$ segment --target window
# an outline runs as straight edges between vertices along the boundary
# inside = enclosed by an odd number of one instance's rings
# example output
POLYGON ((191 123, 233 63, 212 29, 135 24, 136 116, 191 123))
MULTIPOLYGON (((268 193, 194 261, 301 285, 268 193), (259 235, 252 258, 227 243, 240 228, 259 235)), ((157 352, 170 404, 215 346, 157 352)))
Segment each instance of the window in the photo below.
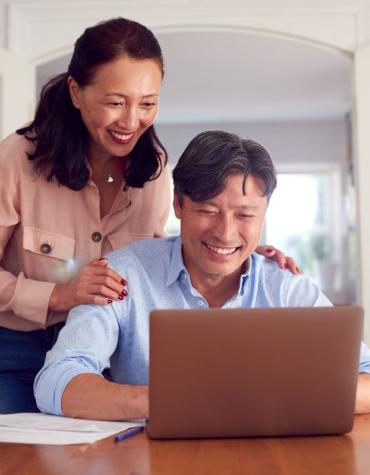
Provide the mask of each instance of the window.
MULTIPOLYGON (((176 235, 180 233, 180 221, 176 218, 174 210, 172 204, 171 205, 171 207, 169 215, 167 222, 165 226, 165 232, 169 234, 170 235, 176 235)), ((173 184, 172 173, 170 178, 171 192, 171 203, 173 202, 173 184)))
POLYGON ((332 301, 339 303, 346 303, 348 299, 347 292, 344 284, 345 264, 343 230, 346 226, 344 214, 340 212, 341 204, 340 167, 331 165, 316 164, 303 167, 299 165, 284 168, 278 175, 278 185, 273 195, 267 212, 265 226, 265 241, 269 244, 273 245, 294 258, 305 274, 309 275, 316 282, 332 301))

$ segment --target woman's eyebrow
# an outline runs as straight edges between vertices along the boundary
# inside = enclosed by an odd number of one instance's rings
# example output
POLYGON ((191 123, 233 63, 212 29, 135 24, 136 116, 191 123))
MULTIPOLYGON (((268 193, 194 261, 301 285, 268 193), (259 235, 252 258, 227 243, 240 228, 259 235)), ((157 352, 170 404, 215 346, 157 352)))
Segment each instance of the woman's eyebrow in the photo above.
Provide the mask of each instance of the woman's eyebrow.
MULTIPOLYGON (((118 96, 124 98, 126 98, 130 96, 119 92, 111 92, 104 95, 107 97, 112 96, 118 96)), ((159 94, 155 93, 149 93, 151 94, 147 94, 141 97, 145 98, 154 97, 159 97, 159 94)))

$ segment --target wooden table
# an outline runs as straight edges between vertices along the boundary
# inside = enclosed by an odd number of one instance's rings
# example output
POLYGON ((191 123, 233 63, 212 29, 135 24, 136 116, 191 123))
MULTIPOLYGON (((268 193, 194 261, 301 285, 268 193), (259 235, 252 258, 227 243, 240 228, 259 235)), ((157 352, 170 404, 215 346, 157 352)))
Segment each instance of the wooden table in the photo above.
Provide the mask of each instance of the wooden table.
POLYGON ((112 475, 116 474, 145 475, 251 475, 255 474, 278 475, 309 475, 313 474, 328 475, 370 475, 370 415, 356 416, 354 430, 347 435, 339 436, 242 439, 152 441, 143 433, 116 444, 112 437, 91 445, 63 446, 0 444, 0 475, 76 475, 112 475))

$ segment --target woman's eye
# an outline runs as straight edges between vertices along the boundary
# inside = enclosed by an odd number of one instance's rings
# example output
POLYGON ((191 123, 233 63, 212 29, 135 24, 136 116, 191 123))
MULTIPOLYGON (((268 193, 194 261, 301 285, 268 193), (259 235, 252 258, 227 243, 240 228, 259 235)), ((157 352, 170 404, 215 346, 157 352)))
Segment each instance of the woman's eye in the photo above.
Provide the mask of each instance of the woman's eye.
POLYGON ((151 108, 157 105, 155 104, 157 103, 151 102, 145 102, 144 104, 143 102, 143 107, 147 108, 151 108))
POLYGON ((110 102, 106 102, 106 105, 110 107, 121 107, 125 105, 125 102, 122 100, 111 100, 110 102))

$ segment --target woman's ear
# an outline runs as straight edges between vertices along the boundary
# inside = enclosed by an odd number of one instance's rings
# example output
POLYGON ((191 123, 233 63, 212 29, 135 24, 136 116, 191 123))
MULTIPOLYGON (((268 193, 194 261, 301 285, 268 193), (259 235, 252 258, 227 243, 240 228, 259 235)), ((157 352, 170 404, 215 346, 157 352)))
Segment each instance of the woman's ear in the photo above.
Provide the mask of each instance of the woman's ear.
POLYGON ((74 106, 78 109, 80 108, 80 88, 78 84, 72 77, 72 76, 67 77, 67 82, 71 99, 72 102, 74 106))

